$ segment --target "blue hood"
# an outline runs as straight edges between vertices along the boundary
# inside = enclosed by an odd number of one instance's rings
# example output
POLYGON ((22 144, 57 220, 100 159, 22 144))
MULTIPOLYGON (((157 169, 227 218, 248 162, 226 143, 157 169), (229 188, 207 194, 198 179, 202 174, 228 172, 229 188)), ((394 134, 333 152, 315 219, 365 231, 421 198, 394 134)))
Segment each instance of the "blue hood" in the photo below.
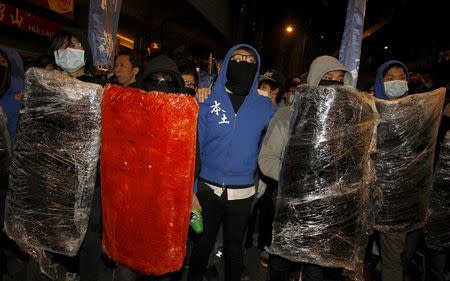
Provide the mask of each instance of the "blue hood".
POLYGON ((3 109, 7 117, 8 125, 8 131, 12 144, 14 140, 16 133, 16 127, 21 106, 21 102, 16 99, 16 94, 23 90, 24 82, 24 70, 22 58, 16 50, 0 45, 0 49, 5 52, 8 57, 11 67, 11 80, 9 89, 5 92, 4 96, 0 100, 0 105, 3 109))
MULTIPOLYGON (((390 98, 386 96, 385 91, 383 78, 385 70, 389 68, 393 65, 398 65, 403 67, 404 68, 407 75, 407 80, 409 80, 407 67, 401 62, 397 60, 391 60, 384 63, 384 64, 380 66, 377 72, 375 82, 375 96, 380 99, 390 99, 390 98)), ((403 96, 405 96, 409 93, 405 93, 405 95, 403 96)))
POLYGON ((244 44, 238 44, 231 48, 227 53, 225 57, 217 79, 214 85, 213 90, 211 96, 216 95, 227 95, 225 90, 225 86, 227 81, 227 72, 228 64, 230 60, 233 53, 238 49, 245 47, 251 50, 256 54, 257 62, 257 69, 250 91, 249 95, 257 95, 258 78, 259 74, 260 66, 260 61, 261 63, 260 57, 256 49, 250 45, 244 44))

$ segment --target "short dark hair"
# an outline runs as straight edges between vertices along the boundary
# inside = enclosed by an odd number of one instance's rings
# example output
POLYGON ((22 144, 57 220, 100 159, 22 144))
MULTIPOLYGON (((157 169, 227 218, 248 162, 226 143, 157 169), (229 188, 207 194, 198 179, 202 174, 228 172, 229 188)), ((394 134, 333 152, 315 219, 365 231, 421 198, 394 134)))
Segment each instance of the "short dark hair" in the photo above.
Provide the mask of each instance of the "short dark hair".
POLYGON ((128 56, 131 64, 132 64, 132 67, 137 67, 141 70, 142 69, 142 65, 138 55, 135 52, 131 51, 122 51, 118 53, 115 58, 116 59, 120 56, 128 56))

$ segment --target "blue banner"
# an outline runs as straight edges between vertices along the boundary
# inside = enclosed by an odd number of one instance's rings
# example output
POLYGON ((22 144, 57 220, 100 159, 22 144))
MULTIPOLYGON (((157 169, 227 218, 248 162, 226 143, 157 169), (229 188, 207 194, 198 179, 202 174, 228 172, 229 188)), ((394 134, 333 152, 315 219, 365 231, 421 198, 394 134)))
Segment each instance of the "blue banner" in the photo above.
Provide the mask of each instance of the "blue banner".
POLYGON ((339 60, 350 70, 353 77, 353 87, 356 87, 358 76, 359 67, 363 33, 366 4, 366 0, 348 0, 347 12, 344 31, 339 54, 339 60))
POLYGON ((122 0, 90 0, 89 14, 88 37, 89 43, 92 49, 92 51, 94 66, 104 67, 110 69, 112 66, 114 57, 115 37, 117 32, 118 24, 122 2, 122 0))

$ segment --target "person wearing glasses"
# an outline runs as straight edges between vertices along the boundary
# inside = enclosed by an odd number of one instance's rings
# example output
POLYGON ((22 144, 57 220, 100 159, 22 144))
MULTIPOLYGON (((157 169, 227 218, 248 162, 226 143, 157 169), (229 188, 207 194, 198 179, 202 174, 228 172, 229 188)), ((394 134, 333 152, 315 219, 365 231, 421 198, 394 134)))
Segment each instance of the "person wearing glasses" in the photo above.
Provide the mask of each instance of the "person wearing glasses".
POLYGON ((184 81, 186 90, 191 96, 195 96, 196 92, 197 92, 198 88, 199 79, 197 71, 192 67, 187 65, 179 67, 181 75, 184 81))
POLYGON ((53 36, 51 44, 51 50, 53 54, 54 65, 56 69, 62 71, 79 80, 97 84, 104 86, 106 84, 106 80, 93 76, 93 60, 90 47, 84 36, 80 32, 69 30, 60 30, 53 36))
POLYGON ((199 175, 197 179, 197 195, 202 212, 204 227, 204 231, 198 236, 190 258, 189 271, 189 281, 202 281, 207 268, 209 255, 214 245, 219 226, 223 223, 224 249, 224 281, 239 281, 243 265, 243 240, 251 208, 252 198, 255 194, 255 185, 254 178, 261 139, 275 111, 269 98, 259 95, 257 91, 259 69, 261 61, 258 53, 252 46, 240 44, 231 48, 227 53, 215 84, 210 95, 200 106, 198 121, 198 138, 201 164, 199 175))

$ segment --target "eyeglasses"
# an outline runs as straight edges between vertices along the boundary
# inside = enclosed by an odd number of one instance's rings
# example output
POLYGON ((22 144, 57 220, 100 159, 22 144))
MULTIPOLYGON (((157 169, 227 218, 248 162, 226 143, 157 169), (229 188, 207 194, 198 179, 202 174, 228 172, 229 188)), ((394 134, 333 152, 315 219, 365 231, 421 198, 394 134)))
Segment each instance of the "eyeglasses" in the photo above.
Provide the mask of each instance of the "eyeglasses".
POLYGON ((195 83, 193 82, 186 81, 185 83, 185 87, 195 89, 195 83))
POLYGON ((58 48, 59 51, 66 50, 64 49, 70 48, 83 50, 84 49, 81 43, 80 42, 74 43, 71 42, 70 44, 64 45, 58 48))
POLYGON ((252 55, 246 55, 238 54, 234 54, 233 56, 232 54, 231 60, 235 61, 239 63, 240 62, 245 61, 249 63, 256 64, 256 57, 252 55))

